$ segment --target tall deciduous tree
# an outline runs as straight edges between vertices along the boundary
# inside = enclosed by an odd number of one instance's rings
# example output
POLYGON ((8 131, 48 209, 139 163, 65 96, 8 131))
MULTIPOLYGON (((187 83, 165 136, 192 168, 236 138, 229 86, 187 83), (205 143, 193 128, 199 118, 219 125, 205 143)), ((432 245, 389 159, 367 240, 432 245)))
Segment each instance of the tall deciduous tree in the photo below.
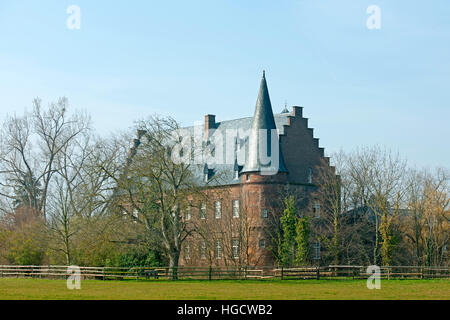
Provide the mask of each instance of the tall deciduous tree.
POLYGON ((189 206, 189 198, 204 197, 197 177, 192 173, 193 165, 188 161, 176 161, 177 157, 181 151, 178 143, 185 138, 181 132, 178 124, 174 119, 155 116, 138 123, 139 136, 131 150, 128 164, 117 181, 118 187, 116 195, 117 205, 121 212, 125 213, 138 224, 143 225, 149 237, 153 238, 155 245, 159 244, 168 258, 170 267, 174 270, 173 277, 177 277, 176 269, 178 265, 183 243, 189 235, 195 231, 193 224, 183 218, 183 210, 189 206))

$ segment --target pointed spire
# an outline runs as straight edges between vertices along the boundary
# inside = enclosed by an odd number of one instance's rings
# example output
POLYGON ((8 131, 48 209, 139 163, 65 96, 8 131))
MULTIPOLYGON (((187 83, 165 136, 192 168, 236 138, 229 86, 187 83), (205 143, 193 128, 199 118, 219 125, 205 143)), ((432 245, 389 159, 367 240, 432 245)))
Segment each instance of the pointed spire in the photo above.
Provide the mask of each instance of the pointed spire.
MULTIPOLYGON (((271 149, 271 136, 276 128, 274 117, 265 76, 265 70, 263 73, 256 105, 251 132, 249 138, 249 143, 248 152, 245 165, 242 172, 252 172, 273 171, 277 172, 279 171, 286 172, 286 170, 279 146, 279 143, 277 149, 279 150, 278 157, 272 154, 271 149), (268 159, 271 159, 270 163, 266 163, 268 159), (263 145, 259 145, 261 141, 263 145)), ((278 136, 276 138, 278 142, 278 136)))

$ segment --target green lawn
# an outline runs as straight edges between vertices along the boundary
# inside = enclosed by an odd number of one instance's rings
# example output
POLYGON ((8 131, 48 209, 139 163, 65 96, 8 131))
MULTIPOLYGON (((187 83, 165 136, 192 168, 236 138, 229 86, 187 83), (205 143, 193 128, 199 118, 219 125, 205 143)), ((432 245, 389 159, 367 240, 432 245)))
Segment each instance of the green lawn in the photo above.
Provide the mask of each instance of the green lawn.
POLYGON ((230 281, 117 281, 102 281, 86 280, 81 282, 81 290, 68 290, 64 280, 6 279, 0 279, 0 300, 15 299, 44 299, 48 300, 69 299, 125 299, 150 299, 154 300, 163 299, 177 300, 198 299, 253 299, 257 300, 264 299, 446 299, 450 299, 450 280, 399 280, 381 281, 381 290, 369 290, 366 286, 366 280, 318 280, 230 281))

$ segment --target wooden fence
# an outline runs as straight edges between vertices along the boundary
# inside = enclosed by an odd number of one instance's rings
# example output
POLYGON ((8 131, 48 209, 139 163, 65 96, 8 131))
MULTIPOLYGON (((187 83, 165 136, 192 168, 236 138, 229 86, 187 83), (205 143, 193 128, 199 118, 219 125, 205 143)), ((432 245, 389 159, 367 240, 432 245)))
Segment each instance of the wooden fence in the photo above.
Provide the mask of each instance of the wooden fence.
MULTIPOLYGON (((137 280, 150 279, 185 279, 214 280, 237 279, 243 280, 250 279, 279 279, 283 280, 296 279, 366 279, 373 274, 367 274, 367 266, 331 266, 286 268, 268 267, 180 267, 176 268, 162 267, 135 267, 129 268, 107 267, 80 267, 80 274, 82 279, 115 280, 133 279, 137 280)), ((380 278, 388 280, 393 279, 436 279, 441 278, 450 279, 450 267, 395 266, 380 267, 381 271, 380 278)), ((0 277, 35 278, 57 279, 66 278, 72 275, 67 266, 14 266, 0 265, 0 277)))

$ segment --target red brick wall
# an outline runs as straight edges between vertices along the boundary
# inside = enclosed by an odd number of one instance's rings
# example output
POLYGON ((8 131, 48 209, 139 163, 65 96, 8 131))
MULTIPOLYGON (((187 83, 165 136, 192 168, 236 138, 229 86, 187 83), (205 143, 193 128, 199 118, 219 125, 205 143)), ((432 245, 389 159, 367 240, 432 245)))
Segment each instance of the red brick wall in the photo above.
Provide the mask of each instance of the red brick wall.
POLYGON ((190 247, 190 258, 186 259, 182 250, 180 265, 204 266, 211 265, 245 265, 272 266, 275 262, 271 252, 267 247, 271 245, 271 241, 268 230, 273 227, 270 217, 278 218, 282 213, 283 191, 289 183, 290 191, 295 193, 307 207, 316 178, 317 168, 324 161, 329 164, 329 159, 324 156, 324 149, 319 147, 319 140, 313 137, 313 129, 308 128, 308 119, 302 117, 302 107, 293 107, 293 115, 289 117, 289 125, 284 127, 284 134, 280 136, 281 149, 288 174, 283 173, 273 176, 263 176, 251 174, 249 182, 245 173, 241 178, 241 184, 237 185, 212 188, 206 191, 208 195, 207 216, 206 221, 199 221, 199 212, 194 209, 192 213, 192 222, 198 225, 202 231, 203 237, 207 238, 208 246, 207 250, 209 254, 207 259, 201 259, 199 255, 199 242, 203 241, 201 236, 195 234, 186 241, 190 247), (224 251, 231 251, 231 240, 238 238, 242 232, 242 224, 248 225, 248 231, 244 240, 248 245, 241 244, 241 258, 233 259, 229 252, 224 251), (232 199, 239 199, 240 205, 240 218, 232 218, 232 199), (214 203, 219 198, 222 203, 222 219, 214 219, 214 203), (222 259, 216 259, 215 254, 214 241, 222 238, 222 259), (308 168, 312 168, 312 184, 308 184, 308 168), (262 209, 268 209, 270 218, 262 218, 262 209), (259 242, 262 238, 266 241, 266 248, 259 248, 259 242))
POLYGON ((289 171, 288 178, 289 182, 294 183, 307 183, 308 168, 312 168, 313 174, 313 184, 314 182, 314 173, 318 171, 314 169, 324 158, 324 149, 319 147, 319 139, 313 137, 313 129, 308 128, 308 119, 302 117, 302 107, 294 107, 294 115, 289 117, 289 125, 284 127, 284 134, 280 136, 280 140, 281 148, 287 170, 289 171))

